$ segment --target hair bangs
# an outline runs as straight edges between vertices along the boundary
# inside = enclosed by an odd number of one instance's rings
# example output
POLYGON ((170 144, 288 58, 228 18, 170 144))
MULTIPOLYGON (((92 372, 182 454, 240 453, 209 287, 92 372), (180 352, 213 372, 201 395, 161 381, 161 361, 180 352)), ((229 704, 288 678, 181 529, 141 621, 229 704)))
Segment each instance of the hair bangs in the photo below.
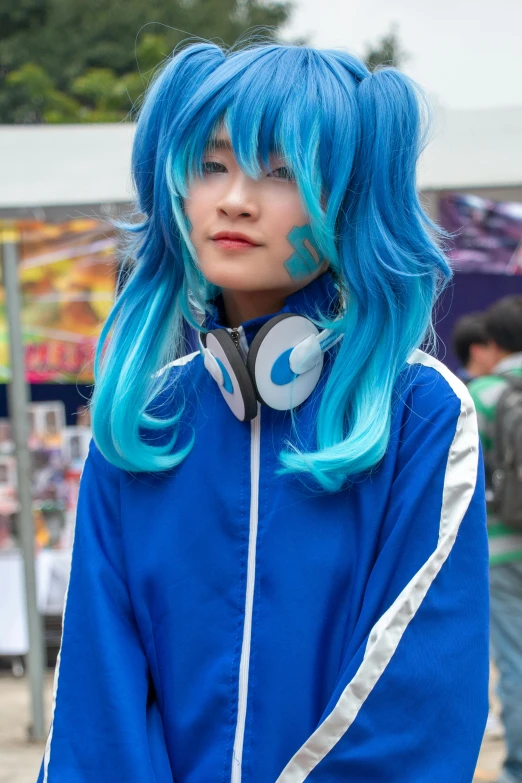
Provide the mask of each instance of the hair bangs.
POLYGON ((218 66, 199 86, 186 108, 183 123, 179 126, 168 157, 166 174, 172 198, 173 213, 192 256, 194 252, 184 223, 182 204, 195 177, 202 176, 203 156, 222 127, 227 131, 237 162, 249 177, 259 178, 269 166, 271 155, 280 155, 293 173, 320 252, 337 268, 336 221, 350 175, 359 135, 355 95, 356 79, 331 56, 302 47, 284 47, 269 45, 229 53, 218 66))

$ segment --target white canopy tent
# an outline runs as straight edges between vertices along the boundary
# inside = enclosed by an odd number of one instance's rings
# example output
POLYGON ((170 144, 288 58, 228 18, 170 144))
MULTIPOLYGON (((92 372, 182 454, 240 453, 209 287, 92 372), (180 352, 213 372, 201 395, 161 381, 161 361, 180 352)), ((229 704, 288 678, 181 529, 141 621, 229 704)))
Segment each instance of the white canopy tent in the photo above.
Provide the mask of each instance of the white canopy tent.
MULTIPOLYGON (((98 204, 123 204, 132 200, 130 161, 135 125, 128 123, 115 124, 79 125, 0 126, 0 209, 4 211, 41 207, 98 204)), ((497 110, 455 111, 439 111, 435 116, 431 142, 420 161, 418 176, 420 190, 427 193, 441 190, 521 189, 513 200, 522 198, 522 107, 497 110)))

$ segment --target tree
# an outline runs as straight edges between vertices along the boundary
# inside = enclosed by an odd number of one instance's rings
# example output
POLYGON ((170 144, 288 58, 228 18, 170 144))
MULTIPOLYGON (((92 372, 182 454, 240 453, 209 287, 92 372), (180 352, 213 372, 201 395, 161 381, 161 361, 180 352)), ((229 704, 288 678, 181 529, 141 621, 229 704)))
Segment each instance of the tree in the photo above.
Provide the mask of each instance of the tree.
POLYGON ((142 94, 156 66, 182 41, 191 37, 209 38, 232 46, 249 28, 264 27, 268 37, 276 38, 278 28, 290 17, 289 0, 16 0, 0 0, 0 123, 71 122, 114 121, 126 117, 142 94))
POLYGON ((410 57, 401 47, 398 37, 398 30, 396 25, 394 24, 387 33, 383 36, 374 44, 367 44, 363 58, 369 69, 373 72, 376 68, 384 66, 392 66, 398 68, 410 57))
POLYGON ((56 89, 52 80, 44 69, 33 63, 27 63, 17 70, 8 74, 4 81, 5 85, 0 96, 0 116, 2 116, 2 109, 5 108, 11 122, 18 123, 53 121, 74 122, 80 108, 78 103, 72 98, 56 89))

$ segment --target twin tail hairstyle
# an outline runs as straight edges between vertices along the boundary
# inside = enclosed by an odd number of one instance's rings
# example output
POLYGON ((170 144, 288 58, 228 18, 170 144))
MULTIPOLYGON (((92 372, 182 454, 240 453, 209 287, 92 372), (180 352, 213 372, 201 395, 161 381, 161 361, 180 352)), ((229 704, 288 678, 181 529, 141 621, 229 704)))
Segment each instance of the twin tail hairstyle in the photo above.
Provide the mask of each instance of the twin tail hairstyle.
POLYGON ((251 177, 258 177, 273 151, 282 156, 293 172, 320 256, 327 259, 347 306, 339 319, 318 312, 317 326, 345 334, 336 349, 317 409, 313 450, 299 448, 299 436, 280 453, 280 471, 309 477, 324 491, 339 491, 349 478, 378 465, 388 446, 395 386, 410 354, 431 335, 431 314, 436 297, 452 273, 437 241, 442 233, 423 212, 416 189, 416 162, 425 140, 426 101, 417 85, 396 69, 386 67, 371 74, 360 60, 342 51, 269 43, 229 51, 208 42, 188 45, 169 58, 149 88, 140 112, 133 149, 132 168, 140 220, 125 224, 132 263, 99 339, 95 361, 95 387, 91 404, 94 441, 109 462, 130 472, 167 471, 181 462, 191 450, 194 440, 179 437, 185 403, 181 394, 168 419, 154 414, 154 403, 173 380, 159 370, 185 352, 187 327, 199 327, 194 310, 209 313, 218 290, 200 274, 182 204, 192 179, 201 175, 204 150, 220 125, 228 130, 238 163, 251 177), (143 428, 169 437, 142 438, 143 428))

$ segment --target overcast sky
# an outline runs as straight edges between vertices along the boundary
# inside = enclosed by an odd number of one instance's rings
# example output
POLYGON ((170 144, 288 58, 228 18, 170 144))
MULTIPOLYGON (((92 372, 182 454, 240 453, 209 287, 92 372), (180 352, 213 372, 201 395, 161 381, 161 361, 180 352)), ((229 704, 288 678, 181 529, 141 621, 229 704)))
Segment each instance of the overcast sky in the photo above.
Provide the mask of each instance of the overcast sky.
POLYGON ((311 44, 320 47, 340 47, 361 55, 367 42, 374 42, 389 30, 393 21, 397 23, 400 42, 411 57, 402 68, 446 107, 454 109, 488 108, 498 106, 522 106, 522 0, 374 0, 294 0, 295 8, 291 23, 285 30, 286 37, 307 36, 311 44))

